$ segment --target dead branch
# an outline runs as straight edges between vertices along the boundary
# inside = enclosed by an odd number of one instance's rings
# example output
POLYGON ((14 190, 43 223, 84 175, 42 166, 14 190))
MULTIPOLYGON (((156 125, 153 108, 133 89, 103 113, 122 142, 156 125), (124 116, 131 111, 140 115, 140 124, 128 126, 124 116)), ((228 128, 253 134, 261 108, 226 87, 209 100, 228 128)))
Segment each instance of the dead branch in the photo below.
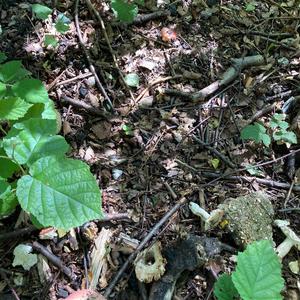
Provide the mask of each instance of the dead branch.
POLYGON ((233 81, 237 77, 238 77, 242 70, 249 67, 262 65, 266 61, 262 55, 256 55, 254 56, 250 56, 236 59, 232 59, 233 65, 227 69, 227 70, 221 77, 221 79, 214 82, 208 86, 195 93, 187 93, 172 89, 167 89, 163 92, 170 95, 178 96, 194 101, 192 102, 197 102, 202 101, 206 98, 214 93, 219 89, 227 85, 233 81))
POLYGON ((30 227, 18 229, 11 232, 7 232, 7 233, 0 234, 0 241, 5 240, 11 239, 9 240, 15 239, 22 236, 31 234, 33 232, 37 230, 39 230, 33 226, 28 226, 30 227))
POLYGON ((71 269, 64 265, 62 261, 57 256, 52 253, 45 247, 39 243, 35 241, 32 245, 33 249, 45 256, 51 263, 57 267, 69 278, 73 281, 77 280, 76 279, 76 275, 74 274, 73 273, 71 269))

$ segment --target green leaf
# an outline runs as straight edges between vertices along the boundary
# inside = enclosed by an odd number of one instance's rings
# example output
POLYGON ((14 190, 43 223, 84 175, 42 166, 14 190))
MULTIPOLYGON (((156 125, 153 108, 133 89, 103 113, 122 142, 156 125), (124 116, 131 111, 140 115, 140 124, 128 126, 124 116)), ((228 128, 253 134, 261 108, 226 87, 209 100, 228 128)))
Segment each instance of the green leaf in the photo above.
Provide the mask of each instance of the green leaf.
POLYGON ((250 175, 257 176, 264 176, 264 173, 255 166, 249 165, 246 166, 246 170, 250 175))
POLYGON ((0 181, 0 217, 2 217, 10 214, 14 210, 18 203, 15 192, 10 185, 10 184, 5 181, 1 180, 0 181))
POLYGON ((125 82, 126 82, 128 86, 134 87, 138 87, 139 85, 139 76, 135 73, 130 73, 132 74, 127 74, 125 77, 125 82))
POLYGON ((290 126, 289 125, 288 123, 284 121, 285 117, 285 114, 281 114, 275 113, 272 117, 270 121, 270 127, 273 129, 277 127, 280 127, 282 129, 286 129, 290 126))
POLYGON ((0 65, 0 81, 7 83, 21 79, 30 74, 26 69, 24 69, 20 61, 11 61, 0 65))
POLYGON ((68 150, 69 147, 65 140, 62 136, 55 135, 57 128, 56 120, 36 119, 32 119, 19 123, 15 124, 8 134, 3 140, 3 146, 8 156, 20 164, 31 164, 43 156, 54 155, 60 156, 65 154, 68 150))
POLYGON ((2 52, 0 52, 0 63, 3 63, 7 58, 6 54, 2 52))
POLYGON ((51 35, 47 34, 49 35, 45 35, 44 43, 46 47, 51 46, 54 48, 58 45, 58 42, 55 36, 56 35, 51 35))
POLYGON ((137 15, 138 11, 138 6, 132 3, 129 3, 125 0, 112 0, 111 5, 113 11, 116 16, 120 21, 127 22, 132 22, 137 15))
POLYGON ((5 96, 7 92, 6 84, 5 84, 1 82, 0 83, 0 101, 1 99, 1 98, 5 97, 5 96))
POLYGON ((67 21, 70 19, 66 18, 63 14, 60 14, 58 17, 56 24, 55 22, 55 27, 58 32, 63 33, 67 32, 69 30, 69 26, 67 21))
POLYGON ((47 91, 45 87, 41 81, 36 79, 24 79, 20 81, 19 81, 13 85, 12 89, 16 96, 17 96, 25 100, 30 103, 45 103, 50 100, 49 99, 47 91))
POLYGON ((24 116, 28 110, 32 105, 19 98, 15 97, 11 97, 6 99, 0 100, 0 120, 16 120, 24 116))
POLYGON ((32 6, 32 10, 34 14, 35 14, 37 18, 42 20, 46 20, 51 13, 52 13, 52 9, 46 6, 38 4, 33 4, 32 6))
POLYGON ((275 141, 283 141, 292 144, 297 144, 297 137, 295 133, 293 132, 288 131, 284 130, 280 130, 278 131, 273 133, 273 137, 275 141))
POLYGON ((0 176, 3 178, 8 178, 12 176, 15 171, 19 170, 19 166, 16 164, 9 158, 7 156, 3 148, 0 148, 0 169, 0 176), (8 158, 4 158, 5 157, 6 157, 8 158))
POLYGON ((282 299, 280 292, 284 286, 284 282, 281 276, 281 266, 279 259, 274 250, 270 241, 262 240, 261 241, 255 242, 249 245, 243 253, 239 253, 237 259, 237 266, 236 270, 232 275, 232 280, 235 286, 243 300, 275 300, 282 299))
POLYGON ((210 161, 214 169, 217 169, 220 163, 220 160, 216 158, 215 158, 210 161))
POLYGON ((269 135, 267 134, 266 133, 266 128, 262 125, 256 122, 254 125, 249 125, 243 128, 241 132, 241 138, 244 139, 251 139, 255 141, 256 143, 263 142, 265 146, 269 146, 271 142, 271 139, 269 135))
POLYGON ((239 294, 234 285, 232 281, 232 279, 230 275, 226 274, 222 274, 218 279, 214 285, 214 294, 217 298, 219 300, 229 300, 238 299, 239 294))
POLYGON ((49 156, 42 158, 34 163, 30 169, 30 175, 25 175, 18 181, 17 190, 17 196, 23 209, 35 216, 39 223, 45 226, 53 226, 57 228, 68 229, 79 226, 92 219, 98 219, 102 217, 101 204, 101 194, 97 183, 86 164, 78 160, 68 159, 49 156))
POLYGON ((255 7, 256 8, 254 4, 255 3, 248 3, 245 8, 246 13, 247 12, 251 12, 255 11, 255 7))

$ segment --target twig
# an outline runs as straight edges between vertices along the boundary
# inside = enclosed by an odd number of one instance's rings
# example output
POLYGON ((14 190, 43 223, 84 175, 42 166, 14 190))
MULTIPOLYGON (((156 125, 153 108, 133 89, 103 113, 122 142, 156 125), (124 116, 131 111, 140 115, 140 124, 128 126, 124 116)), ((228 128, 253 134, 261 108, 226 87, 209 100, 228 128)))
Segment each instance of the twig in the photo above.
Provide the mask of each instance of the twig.
POLYGON ((214 148, 208 145, 202 141, 194 135, 192 135, 192 137, 194 140, 205 148, 212 152, 214 154, 219 158, 227 165, 231 168, 235 168, 238 167, 225 156, 220 152, 214 148))
POLYGON ((61 100, 74 106, 85 110, 94 115, 100 116, 106 119, 108 119, 108 116, 102 111, 83 101, 71 98, 65 95, 61 95, 61 100))
POLYGON ((77 80, 82 79, 93 76, 94 75, 90 72, 82 74, 81 74, 72 78, 59 82, 56 83, 55 86, 59 86, 68 84, 77 80))
POLYGON ((168 17, 170 15, 170 11, 169 10, 165 10, 163 11, 158 11, 151 13, 143 15, 138 15, 134 20, 132 24, 135 25, 140 25, 149 21, 163 17, 168 17))
POLYGON ((73 273, 71 269, 64 265, 62 261, 56 256, 52 253, 45 247, 39 243, 35 241, 36 242, 33 242, 32 246, 34 249, 35 250, 43 255, 57 267, 69 278, 73 281, 77 280, 76 279, 76 275, 74 274, 73 273))
POLYGON ((279 209, 278 212, 292 212, 293 211, 300 212, 300 207, 296 207, 298 208, 289 208, 279 209))
POLYGON ((249 121, 248 119, 247 125, 251 124, 253 122, 264 115, 273 111, 276 106, 277 103, 275 101, 273 104, 265 106, 264 108, 256 112, 250 119, 249 121))
POLYGON ((113 113, 114 109, 112 103, 105 90, 98 76, 92 63, 91 64, 91 59, 85 46, 81 32, 79 24, 78 9, 79 0, 76 0, 75 5, 75 15, 74 17, 77 34, 80 45, 85 55, 91 73, 94 75, 97 86, 101 92, 104 97, 105 104, 107 105, 109 111, 113 113))
POLYGON ((130 220, 130 218, 128 214, 129 213, 114 213, 112 214, 105 214, 103 218, 99 221, 104 222, 106 222, 120 220, 130 220))
POLYGON ((5 273, 2 268, 1 270, 0 268, 0 274, 3 279, 10 289, 13 295, 16 300, 21 300, 14 289, 11 285, 10 282, 5 273))
POLYGON ((116 68, 117 69, 123 85, 129 93, 133 101, 133 103, 135 103, 135 99, 133 94, 130 88, 126 82, 124 77, 118 65, 118 63, 115 55, 110 43, 105 26, 105 25, 102 18, 90 0, 85 0, 90 11, 90 12, 96 16, 96 18, 100 24, 102 31, 110 53, 113 59, 114 64, 116 68))
MULTIPOLYGON (((291 186, 291 185, 287 183, 279 182, 272 180, 259 178, 255 177, 245 176, 229 176, 225 174, 224 175, 223 179, 226 180, 230 180, 247 182, 251 182, 256 181, 257 183, 265 185, 269 187, 275 188, 289 190, 291 186)), ((201 172, 202 176, 209 178, 218 178, 219 180, 220 174, 213 173, 207 172, 201 172)), ((300 192, 300 185, 293 185, 292 190, 296 192, 300 192)))
POLYGON ((113 289, 129 265, 131 263, 132 263, 136 256, 144 247, 151 239, 165 222, 184 204, 187 202, 187 198, 182 197, 163 217, 151 230, 147 235, 141 242, 134 252, 131 254, 122 266, 117 273, 110 283, 106 290, 105 289, 104 297, 108 298, 108 297, 111 293, 113 289))
POLYGON ((0 241, 2 240, 6 240, 10 239, 13 240, 19 237, 26 235, 28 235, 37 230, 38 229, 33 226, 29 226, 29 227, 16 230, 11 232, 0 234, 0 241))

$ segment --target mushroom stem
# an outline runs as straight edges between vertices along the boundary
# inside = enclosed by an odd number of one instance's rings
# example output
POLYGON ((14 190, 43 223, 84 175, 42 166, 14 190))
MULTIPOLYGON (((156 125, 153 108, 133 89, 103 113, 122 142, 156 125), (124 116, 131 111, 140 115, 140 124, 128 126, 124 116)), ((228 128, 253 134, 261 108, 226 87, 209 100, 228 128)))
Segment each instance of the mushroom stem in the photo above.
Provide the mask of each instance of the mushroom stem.
POLYGON ((194 214, 198 216, 205 222, 210 218, 210 214, 207 212, 197 204, 193 202, 190 202, 189 205, 189 207, 193 214, 194 214))
POLYGON ((293 247, 294 243, 290 238, 286 238, 276 249, 276 251, 280 259, 282 259, 288 254, 292 247, 293 247))

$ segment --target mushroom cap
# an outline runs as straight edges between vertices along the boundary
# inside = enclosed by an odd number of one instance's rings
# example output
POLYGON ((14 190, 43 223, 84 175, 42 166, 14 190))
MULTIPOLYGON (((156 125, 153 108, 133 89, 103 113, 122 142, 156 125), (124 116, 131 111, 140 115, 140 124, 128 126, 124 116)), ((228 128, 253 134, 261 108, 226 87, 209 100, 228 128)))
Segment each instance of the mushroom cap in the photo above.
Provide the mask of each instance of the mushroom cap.
POLYGON ((286 220, 275 220, 274 223, 277 227, 279 227, 286 237, 294 242, 294 244, 299 251, 300 249, 300 239, 290 227, 289 228, 290 222, 286 220))

